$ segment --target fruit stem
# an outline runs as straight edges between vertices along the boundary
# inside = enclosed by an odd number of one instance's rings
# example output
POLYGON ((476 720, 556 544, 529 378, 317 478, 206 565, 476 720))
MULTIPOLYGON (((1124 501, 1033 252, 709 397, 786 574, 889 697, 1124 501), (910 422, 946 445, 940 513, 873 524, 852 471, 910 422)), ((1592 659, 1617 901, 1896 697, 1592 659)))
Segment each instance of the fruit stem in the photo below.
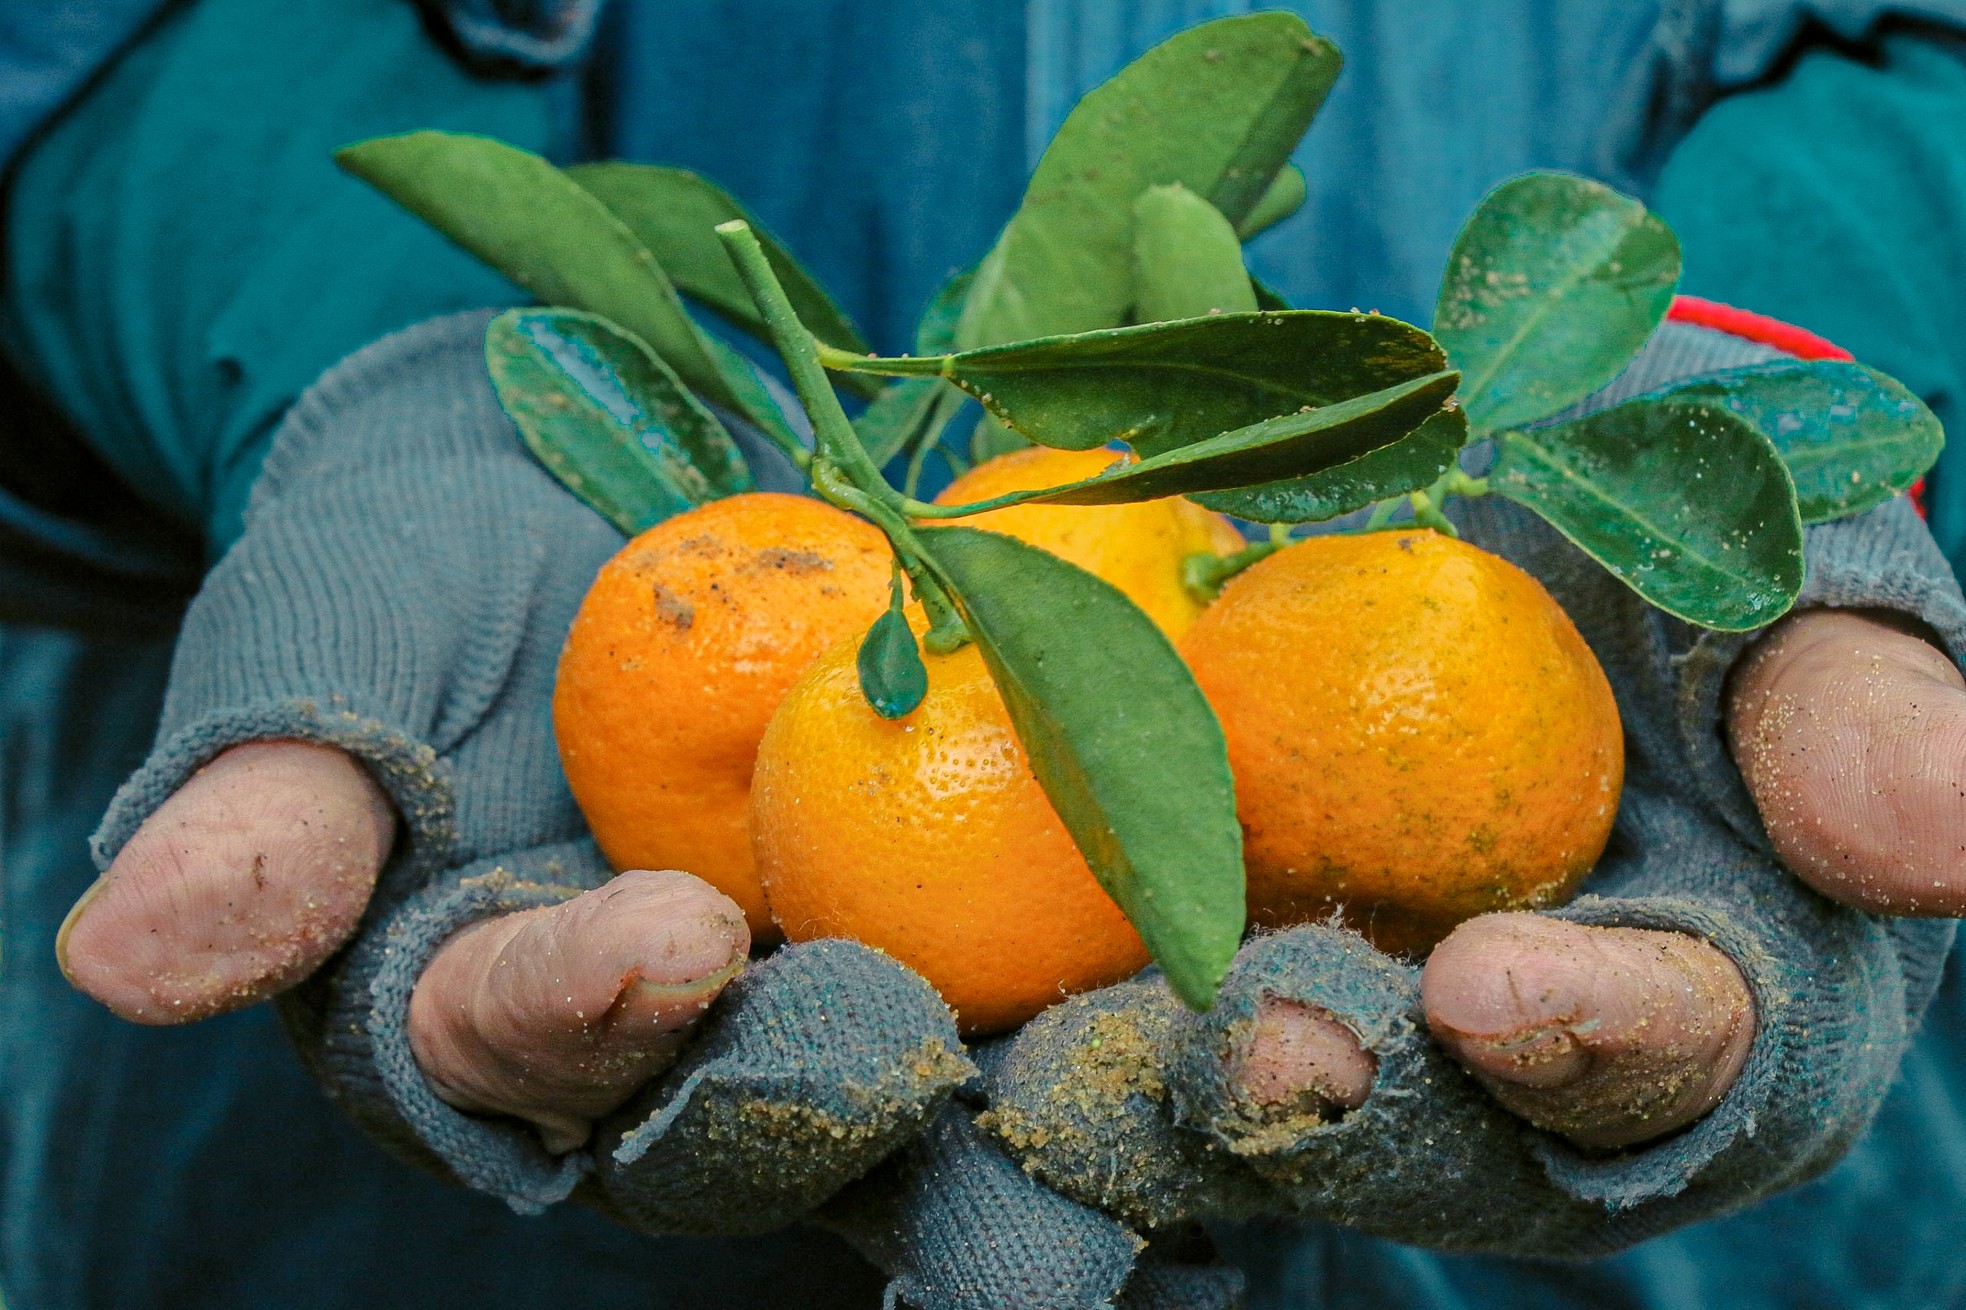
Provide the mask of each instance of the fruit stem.
POLYGON ((967 629, 948 592, 925 563, 922 550, 904 514, 867 494, 847 480, 842 471, 823 458, 814 461, 811 470, 815 489, 828 502, 871 521, 886 534, 900 568, 906 573, 931 625, 922 640, 925 647, 936 654, 949 654, 969 640, 967 629))
POLYGON ((1435 503, 1428 491, 1414 491, 1409 497, 1413 510, 1415 524, 1430 528, 1450 537, 1459 538, 1459 531, 1435 503))
POLYGON ((831 460, 865 495, 887 502, 899 498, 881 475, 855 433, 820 362, 821 346, 799 319, 749 224, 740 219, 719 224, 716 228, 755 303, 792 378, 797 393, 813 425, 820 460, 831 460))
POLYGON ((1247 568, 1292 544, 1287 536, 1279 538, 1273 534, 1270 540, 1253 543, 1242 550, 1223 557, 1209 552, 1198 552, 1184 557, 1181 574, 1184 587, 1196 600, 1206 603, 1214 600, 1228 580, 1247 568))

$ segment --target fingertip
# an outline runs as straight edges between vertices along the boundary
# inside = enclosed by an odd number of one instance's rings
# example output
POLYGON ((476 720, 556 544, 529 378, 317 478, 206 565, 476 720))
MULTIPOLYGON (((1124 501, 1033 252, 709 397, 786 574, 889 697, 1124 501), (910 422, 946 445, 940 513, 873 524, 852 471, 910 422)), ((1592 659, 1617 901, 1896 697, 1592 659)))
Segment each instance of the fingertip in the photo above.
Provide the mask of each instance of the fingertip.
POLYGON ((1785 620, 1745 661, 1730 698, 1729 743, 1777 855, 1805 884, 1832 900, 1877 913, 1949 918, 1966 913, 1966 682, 1945 653, 1913 632, 1877 616, 1841 611, 1814 611, 1785 620))
POLYGON ((318 967, 353 933, 394 837, 394 813, 381 790, 352 758, 331 747, 287 741, 248 743, 223 753, 194 775, 150 816, 70 911, 57 935, 56 961, 71 983, 125 1019, 144 1024, 180 1024, 245 1007, 283 990, 318 967))
POLYGON ((1309 1111, 1324 1119, 1360 1108, 1368 1098, 1377 1075, 1377 1061, 1343 1020, 1321 1006, 1269 995, 1260 1002, 1250 1035, 1237 1056, 1235 1083, 1243 1097, 1266 1113, 1293 1115, 1309 1111))

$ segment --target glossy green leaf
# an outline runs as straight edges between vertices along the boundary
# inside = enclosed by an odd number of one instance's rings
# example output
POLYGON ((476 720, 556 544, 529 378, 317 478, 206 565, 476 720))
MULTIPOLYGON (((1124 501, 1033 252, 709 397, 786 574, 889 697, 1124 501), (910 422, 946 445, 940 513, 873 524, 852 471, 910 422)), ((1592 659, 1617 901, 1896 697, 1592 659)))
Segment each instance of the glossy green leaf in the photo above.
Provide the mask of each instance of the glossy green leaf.
POLYGON ((1236 227, 1238 238, 1247 241, 1295 214, 1307 199, 1307 179, 1295 164, 1286 164, 1278 173, 1250 213, 1236 227))
POLYGON ((781 445, 810 445, 788 422, 777 398, 767 385, 759 368, 739 352, 714 336, 706 335, 703 340, 738 403, 734 414, 778 435, 781 445))
POLYGON ((927 674, 915 637, 899 607, 893 605, 876 620, 863 639, 857 654, 857 672, 863 696, 878 716, 891 720, 904 718, 920 705, 928 689, 927 674))
POLYGON ((1451 370, 1324 407, 1283 415, 1132 463, 1117 462, 1097 476, 1061 486, 1008 495, 986 503, 1119 504, 1265 484, 1343 466, 1369 452, 1384 451, 1427 422, 1452 395, 1459 379, 1451 370))
POLYGON ((1264 12, 1220 19, 1188 29, 1149 51, 1078 102, 1041 158, 1019 208, 980 267, 958 330, 959 345, 967 348, 1117 326, 1133 302, 1132 203, 1151 184, 1178 182, 1214 204, 1234 224, 1246 220, 1271 186, 1338 74, 1339 52, 1289 13, 1264 12))
POLYGON ((853 422, 855 432, 877 468, 906 451, 912 451, 924 441, 934 442, 966 397, 959 391, 936 378, 907 378, 886 388, 853 422))
POLYGON ((487 363, 499 398, 534 454, 565 485, 630 536, 687 508, 752 488, 752 481, 742 456, 721 424, 644 344, 598 316, 569 310, 509 310, 492 321, 486 336, 487 363))
POLYGON ((1240 830, 1222 730, 1184 664, 1161 631, 1115 587, 1043 551, 998 534, 958 526, 917 530, 929 565, 954 597, 1002 695, 1033 771, 1098 880, 1132 922, 1180 998, 1198 1009, 1210 1004, 1240 942, 1245 912, 1240 830))
POLYGON ((926 308, 917 324, 914 347, 915 354, 936 355, 953 353, 957 350, 956 331, 976 270, 973 266, 956 273, 939 289, 926 308))
POLYGON ((641 339, 689 385, 705 398, 737 409, 739 400, 655 257, 605 205, 542 157, 486 137, 434 130, 359 142, 336 152, 340 167, 370 183, 550 305, 571 307, 602 315, 641 339))
POLYGON ((1718 405, 1748 420, 1775 444, 1795 481, 1799 513, 1804 524, 1819 523, 1863 512, 1906 490, 1934 464, 1944 444, 1944 432, 1936 416, 1910 391, 1886 375, 1854 363, 1835 361, 1781 361, 1719 373, 1673 386, 1670 395, 1718 405))
POLYGON ((719 223, 739 217, 749 223, 802 322, 820 339, 851 350, 869 350, 856 327, 819 284, 735 197, 696 173, 679 168, 610 161, 572 166, 564 172, 611 210, 656 258, 680 291, 697 298, 761 341, 771 340, 762 318, 713 229, 719 223))
POLYGON ((1429 487, 1450 469, 1469 436, 1465 413, 1457 408, 1436 412, 1400 440, 1320 472, 1284 481, 1194 496, 1199 503, 1223 513, 1255 522, 1322 522, 1390 498, 1429 487))
POLYGON ((1119 438, 1149 456, 1304 407, 1318 408, 1439 372, 1447 365, 1429 335, 1395 319, 1365 314, 1289 311, 1226 315, 1130 327, 981 349, 950 356, 879 359, 826 353, 827 367, 896 376, 943 375, 974 396, 996 417, 1038 444, 1067 449, 1093 449, 1119 438))
POLYGON ((1589 179, 1559 173, 1535 173, 1505 182, 1486 197, 1455 241, 1438 299, 1433 332, 1465 378, 1463 404, 1478 433, 1540 421, 1583 399, 1616 377, 1654 331, 1668 309, 1681 270, 1678 244, 1670 230, 1641 204, 1589 179))
POLYGON ((1256 278, 1251 277, 1251 285, 1259 309, 1272 312, 1292 309, 1288 300, 1275 290, 1256 278))
POLYGON ((1745 630, 1771 623, 1793 604, 1803 580, 1802 532, 1791 477, 1771 442, 1749 422, 1717 404, 1665 393, 1645 396, 1564 424, 1497 434, 1497 459, 1488 476, 1491 489, 1534 510, 1653 605, 1692 623, 1720 630, 1745 630))
POLYGON ((1133 317, 1144 323, 1200 317, 1215 313, 1256 312, 1257 304, 1251 280, 1242 260, 1241 245, 1231 224, 1211 203, 1177 183, 1145 189, 1134 203, 1135 281, 1136 300, 1133 317))

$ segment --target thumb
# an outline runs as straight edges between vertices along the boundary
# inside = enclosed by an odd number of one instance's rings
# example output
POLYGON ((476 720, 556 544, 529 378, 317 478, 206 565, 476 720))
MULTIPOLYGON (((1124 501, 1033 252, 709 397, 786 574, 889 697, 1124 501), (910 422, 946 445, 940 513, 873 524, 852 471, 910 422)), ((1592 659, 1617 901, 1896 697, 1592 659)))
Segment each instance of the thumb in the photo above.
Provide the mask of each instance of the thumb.
POLYGON ((70 912, 55 942, 58 962, 72 984, 128 1021, 158 1025, 184 1023, 245 1007, 282 991, 318 968, 354 932, 394 838, 396 819, 385 794, 357 762, 338 749, 295 741, 267 741, 234 746, 200 770, 148 818, 70 912))
POLYGON ((1966 879, 1960 856, 1966 849, 1966 682, 1945 652, 1887 618, 1846 611, 1814 610, 1787 618, 1757 644, 1736 674, 1729 699, 1729 742, 1777 852, 1801 879, 1829 898, 1886 914, 1954 916, 1966 911, 1966 879))

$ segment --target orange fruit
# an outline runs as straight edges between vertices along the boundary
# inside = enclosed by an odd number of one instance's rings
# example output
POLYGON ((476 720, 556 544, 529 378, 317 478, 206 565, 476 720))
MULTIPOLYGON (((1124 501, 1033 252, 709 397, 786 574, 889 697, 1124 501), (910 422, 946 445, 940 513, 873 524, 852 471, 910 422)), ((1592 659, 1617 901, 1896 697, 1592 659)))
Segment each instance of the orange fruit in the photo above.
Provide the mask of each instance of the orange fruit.
POLYGON ((681 869, 709 881, 742 906, 755 936, 774 936, 753 860, 748 822, 749 793, 756 750, 778 701, 814 660, 844 638, 864 633, 887 602, 891 555, 883 534, 869 523, 814 499, 777 493, 749 493, 721 499, 676 516, 636 536, 599 571, 572 624, 558 667, 553 710, 560 755, 572 792, 607 858, 615 868, 681 869))
POLYGON ((1148 956, 1136 932, 1098 884, 1031 771, 996 688, 974 645, 944 656, 925 653, 929 690, 918 708, 900 721, 883 720, 866 705, 857 680, 855 643, 847 640, 814 665, 783 699, 760 746, 752 791, 752 828, 760 873, 774 917, 790 940, 848 936, 883 950, 923 974, 956 1012, 963 1032, 978 1035, 1013 1027, 1065 995, 1115 982, 1143 968, 1148 956))
MULTIPOLYGON (((1242 549, 1247 544, 1227 518, 1177 496, 1149 502, 1109 506, 1017 505, 956 521, 964 525, 1002 533, 1039 547, 1098 576, 1124 593, 1171 638, 1179 639, 1204 608, 1181 584, 1182 563, 1188 555, 1205 552, 1223 555, 1242 549)), ((1070 451, 1033 447, 992 458, 954 481, 935 498, 940 505, 976 502, 1012 492, 1052 486, 1091 477, 1128 456, 1110 450, 1070 451)))
POLYGON ((1234 578, 1182 642, 1182 652, 1225 729, 1243 827, 1251 919, 1273 927, 1322 917, 1336 910, 1385 950, 1421 953, 1465 918, 1491 910, 1545 907, 1567 898, 1603 851, 1616 813, 1623 773, 1622 729, 1609 683, 1570 619, 1535 579, 1499 557, 1429 530, 1315 537, 1271 556, 1234 578))

